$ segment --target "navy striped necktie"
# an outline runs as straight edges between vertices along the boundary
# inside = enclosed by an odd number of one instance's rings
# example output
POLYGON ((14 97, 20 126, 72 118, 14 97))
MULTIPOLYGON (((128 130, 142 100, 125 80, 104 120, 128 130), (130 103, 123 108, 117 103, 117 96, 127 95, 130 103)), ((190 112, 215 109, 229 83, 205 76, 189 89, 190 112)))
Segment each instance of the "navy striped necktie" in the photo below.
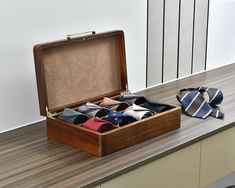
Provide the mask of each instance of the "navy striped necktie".
POLYGON ((208 116, 212 116, 216 118, 223 118, 224 114, 217 109, 216 110, 216 105, 217 105, 221 103, 223 99, 223 95, 221 91, 219 89, 206 87, 197 87, 199 88, 194 88, 182 89, 176 96, 179 102, 182 104, 182 108, 184 109, 185 113, 193 117, 201 118, 204 119, 208 117, 208 116), (208 103, 206 100, 203 95, 203 94, 207 93, 209 98, 208 103))

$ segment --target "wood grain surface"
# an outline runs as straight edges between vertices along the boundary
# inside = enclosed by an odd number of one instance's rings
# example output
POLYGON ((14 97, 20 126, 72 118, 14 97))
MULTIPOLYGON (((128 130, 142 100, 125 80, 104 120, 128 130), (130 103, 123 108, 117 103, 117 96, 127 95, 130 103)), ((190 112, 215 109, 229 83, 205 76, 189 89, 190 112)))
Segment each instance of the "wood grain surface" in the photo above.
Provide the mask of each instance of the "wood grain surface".
POLYGON ((178 105, 175 95, 179 89, 183 88, 201 86, 215 87, 221 89, 224 94, 224 100, 220 107, 221 111, 225 113, 225 118, 221 120, 210 117, 204 120, 193 118, 182 114, 181 119, 181 128, 170 132, 128 148, 104 157, 96 157, 55 141, 47 140, 45 122, 41 122, 33 125, 11 131, 0 135, 0 187, 57 187, 92 187, 147 163, 157 159, 182 148, 235 125, 235 64, 233 64, 192 76, 166 84, 142 91, 138 94, 143 94, 147 97, 176 105, 178 105))

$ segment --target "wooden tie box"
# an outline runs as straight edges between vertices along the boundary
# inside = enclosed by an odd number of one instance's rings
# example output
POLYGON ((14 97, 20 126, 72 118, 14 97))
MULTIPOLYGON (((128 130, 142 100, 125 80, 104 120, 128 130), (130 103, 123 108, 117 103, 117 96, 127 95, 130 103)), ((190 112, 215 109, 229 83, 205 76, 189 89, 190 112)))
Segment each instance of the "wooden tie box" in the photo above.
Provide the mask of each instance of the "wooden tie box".
POLYGON ((102 133, 87 129, 81 125, 76 125, 57 119, 58 113, 62 112, 65 107, 71 108, 75 108, 87 102, 96 102, 101 100, 105 97, 115 98, 128 89, 127 86, 127 77, 125 51, 124 35, 123 31, 113 31, 109 32, 97 34, 93 33, 85 35, 72 35, 66 40, 57 41, 48 43, 40 44, 34 46, 34 53, 37 84, 40 108, 40 114, 47 117, 47 138, 56 140, 80 149, 98 156, 103 156, 133 145, 180 127, 180 107, 172 106, 172 109, 166 111, 109 131, 102 133))

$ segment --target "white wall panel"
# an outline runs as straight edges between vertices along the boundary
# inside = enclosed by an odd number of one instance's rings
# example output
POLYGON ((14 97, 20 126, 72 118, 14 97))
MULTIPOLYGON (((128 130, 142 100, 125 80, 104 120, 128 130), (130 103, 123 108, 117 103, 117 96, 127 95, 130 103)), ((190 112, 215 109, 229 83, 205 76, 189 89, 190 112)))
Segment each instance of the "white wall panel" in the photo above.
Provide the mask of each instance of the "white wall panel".
POLYGON ((208 34, 208 22, 209 0, 149 0, 149 12, 148 43, 149 41, 148 50, 148 61, 147 86, 151 86, 160 83, 160 76, 162 76, 162 81, 163 83, 195 73, 199 72, 205 69, 206 65, 207 40, 208 34), (162 16, 163 18, 163 29, 159 28, 162 24, 162 16), (160 43, 162 34, 163 36, 162 46, 160 43), (163 12, 161 8, 163 2, 163 12), (158 71, 162 68, 162 72, 158 71), (160 54, 162 50, 163 55, 160 54))
POLYGON ((99 32, 117 29, 124 30, 126 39, 126 52, 129 86, 132 91, 139 90, 145 88, 146 80, 146 42, 147 4, 146 0, 135 1, 116 0, 111 1, 107 0, 94 1, 90 0, 63 0, 59 1, 53 0, 34 0, 36 1, 26 0, 17 1, 11 0, 0 0, 0 22, 1 26, 0 33, 0 62, 1 66, 0 73, 0 132, 12 129, 42 119, 39 114, 34 66, 32 49, 34 44, 49 41, 61 39, 65 38, 67 34, 76 33, 93 30, 99 32))
POLYGON ((207 35, 207 26, 208 6, 208 1, 210 0, 196 0, 195 7, 195 17, 194 34, 194 38, 193 63, 193 67, 192 72, 195 73, 205 70, 206 59, 206 55, 207 35))
POLYGON ((195 0, 181 0, 181 4, 180 23, 180 29, 179 48, 179 67, 178 72, 179 70, 178 76, 181 77, 186 76, 191 74, 192 56, 192 47, 193 29, 194 9, 194 4, 195 0))
POLYGON ((177 76, 177 69, 178 49, 178 39, 179 9, 179 0, 165 0, 165 13, 164 34, 164 45, 163 74, 163 82, 164 82, 175 79, 177 76))
POLYGON ((148 63, 147 86, 152 86, 161 83, 162 79, 162 61, 163 33, 163 18, 164 0, 149 0, 148 30, 148 63))
POLYGON ((235 26, 234 22, 235 14, 235 1, 233 0, 210 0, 209 28, 207 57, 207 69, 210 69, 225 65, 230 63, 234 63, 235 61, 235 26))

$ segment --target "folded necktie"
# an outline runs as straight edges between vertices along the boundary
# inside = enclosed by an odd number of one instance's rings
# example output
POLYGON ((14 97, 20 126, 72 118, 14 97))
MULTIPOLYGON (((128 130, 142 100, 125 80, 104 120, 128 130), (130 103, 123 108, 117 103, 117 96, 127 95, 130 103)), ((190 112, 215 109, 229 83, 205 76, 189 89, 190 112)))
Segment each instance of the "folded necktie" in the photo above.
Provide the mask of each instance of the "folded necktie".
POLYGON ((134 104, 139 105, 144 103, 148 100, 146 98, 142 96, 138 96, 133 94, 126 93, 122 93, 121 96, 116 99, 116 100, 125 102, 129 104, 129 105, 133 105, 134 104))
POLYGON ((103 133, 101 132, 105 132, 111 130, 115 128, 113 124, 112 123, 105 120, 101 119, 97 117, 93 117, 95 118, 92 118, 86 121, 83 125, 85 127, 92 130, 97 131, 103 133))
POLYGON ((72 109, 66 108, 65 108, 63 112, 64 113, 59 114, 58 118, 65 121, 70 122, 74 124, 79 124, 83 123, 89 119, 89 116, 86 115, 76 111, 72 109))
POLYGON ((132 123, 133 122, 137 120, 133 117, 129 115, 125 114, 124 113, 110 110, 110 111, 107 118, 104 119, 106 120, 113 123, 113 124, 117 125, 122 126, 126 124, 132 123))
POLYGON ((111 99, 112 98, 104 97, 103 101, 99 104, 100 106, 105 107, 112 110, 117 111, 121 111, 125 109, 129 106, 126 102, 123 102, 111 99))
POLYGON ((154 115, 154 112, 151 111, 143 107, 139 106, 135 104, 133 104, 133 106, 128 107, 124 112, 124 113, 129 115, 133 117, 138 120, 154 115))
POLYGON ((173 109, 171 108, 173 107, 167 104, 162 103, 155 101, 148 100, 141 106, 146 108, 148 109, 158 113, 169 110, 169 109, 173 109))
POLYGON ((202 87, 198 87, 200 88, 195 88, 197 89, 201 92, 199 93, 205 94, 203 93, 207 93, 209 97, 209 99, 208 103, 213 107, 214 107, 219 104, 222 103, 223 99, 223 95, 222 91, 216 88, 202 87))
POLYGON ((109 110, 95 104, 88 102, 86 104, 81 106, 77 108, 78 111, 88 115, 90 117, 101 117, 106 116, 109 112, 109 110))
POLYGON ((223 95, 221 91, 215 88, 210 88, 201 87, 197 88, 194 88, 182 89, 176 96, 178 100, 182 105, 183 109, 185 110, 186 114, 190 115, 190 116, 204 119, 211 115, 212 116, 216 118, 223 118, 224 114, 217 109, 215 108, 217 104, 221 103, 223 99, 223 95), (209 97, 209 101, 207 102, 203 95, 201 95, 205 92, 207 92, 209 97))

